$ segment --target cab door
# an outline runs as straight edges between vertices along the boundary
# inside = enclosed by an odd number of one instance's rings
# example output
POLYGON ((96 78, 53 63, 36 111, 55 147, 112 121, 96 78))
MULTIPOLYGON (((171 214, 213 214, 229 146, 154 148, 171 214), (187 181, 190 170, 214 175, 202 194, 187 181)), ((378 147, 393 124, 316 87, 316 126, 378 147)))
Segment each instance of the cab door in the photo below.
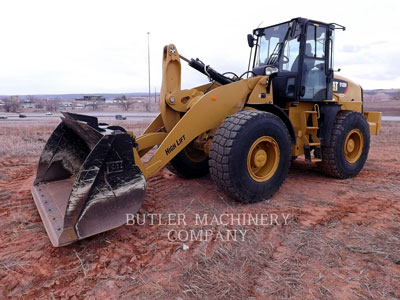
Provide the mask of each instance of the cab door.
POLYGON ((285 107, 287 101, 298 101, 298 91, 299 73, 300 57, 301 59, 300 49, 301 25, 296 22, 289 28, 290 32, 288 33, 282 49, 278 63, 279 74, 273 79, 274 97, 274 103, 281 107, 285 107))
POLYGON ((332 43, 328 26, 310 21, 306 23, 305 32, 305 38, 303 41, 303 63, 301 69, 301 77, 300 100, 309 101, 320 101, 332 98, 332 81, 333 73, 330 66, 330 50, 332 43))

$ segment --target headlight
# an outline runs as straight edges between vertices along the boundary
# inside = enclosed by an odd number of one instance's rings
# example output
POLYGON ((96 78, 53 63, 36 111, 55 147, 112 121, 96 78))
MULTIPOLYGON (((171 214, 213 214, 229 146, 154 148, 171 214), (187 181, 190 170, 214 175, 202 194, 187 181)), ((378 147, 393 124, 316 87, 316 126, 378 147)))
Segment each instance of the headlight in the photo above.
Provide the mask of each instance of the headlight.
POLYGON ((265 75, 269 76, 273 74, 273 73, 277 73, 278 72, 278 68, 274 67, 266 67, 265 70, 265 75))

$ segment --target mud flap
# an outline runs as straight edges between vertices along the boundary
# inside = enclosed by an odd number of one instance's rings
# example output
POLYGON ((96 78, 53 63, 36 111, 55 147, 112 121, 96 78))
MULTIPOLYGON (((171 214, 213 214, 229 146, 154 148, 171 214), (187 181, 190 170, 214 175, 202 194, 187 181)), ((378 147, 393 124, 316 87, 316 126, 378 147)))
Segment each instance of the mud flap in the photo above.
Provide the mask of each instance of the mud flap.
POLYGON ((145 178, 139 168, 135 165, 133 151, 135 140, 121 128, 99 126, 97 118, 68 113, 64 113, 63 121, 52 134, 43 151, 38 166, 37 175, 33 185, 32 192, 35 202, 52 244, 56 247, 66 245, 83 238, 121 226, 126 222, 126 214, 136 213, 144 200, 146 184, 145 178))

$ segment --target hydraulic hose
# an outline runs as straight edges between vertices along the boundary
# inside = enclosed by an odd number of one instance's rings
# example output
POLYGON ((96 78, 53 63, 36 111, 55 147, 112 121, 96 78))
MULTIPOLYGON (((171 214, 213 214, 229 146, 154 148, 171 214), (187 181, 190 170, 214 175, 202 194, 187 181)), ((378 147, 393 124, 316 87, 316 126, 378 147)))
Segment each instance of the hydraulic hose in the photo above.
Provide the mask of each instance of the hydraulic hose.
POLYGON ((186 61, 189 65, 190 66, 200 72, 209 77, 210 80, 213 80, 223 85, 231 83, 235 81, 219 73, 209 66, 204 64, 201 60, 197 59, 190 59, 190 60, 181 55, 179 55, 182 60, 186 61))

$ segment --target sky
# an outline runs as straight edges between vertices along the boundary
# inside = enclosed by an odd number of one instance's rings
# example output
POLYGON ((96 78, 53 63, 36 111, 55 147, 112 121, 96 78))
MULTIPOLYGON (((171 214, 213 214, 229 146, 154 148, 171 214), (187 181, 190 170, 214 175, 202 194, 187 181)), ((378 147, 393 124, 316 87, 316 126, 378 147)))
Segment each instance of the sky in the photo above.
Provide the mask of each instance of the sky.
MULTIPOLYGON (((189 58, 198 58, 220 72, 232 71, 239 74, 246 72, 250 50, 247 44, 246 35, 259 26, 263 27, 286 21, 296 17, 303 17, 329 23, 334 22, 346 26, 346 31, 337 31, 335 45, 335 69, 341 68, 340 74, 358 83, 365 89, 388 88, 400 88, 400 54, 399 25, 400 1, 369 1, 344 1, 340 0, 330 1, 243 1, 229 0, 176 1, 72 0, 0 0, 0 95, 56 94, 75 93, 116 93, 148 91, 148 36, 150 41, 151 91, 160 90, 163 46, 171 43, 175 44, 179 53, 189 58)), ((189 88, 207 82, 207 78, 182 61, 182 88, 189 88)))

